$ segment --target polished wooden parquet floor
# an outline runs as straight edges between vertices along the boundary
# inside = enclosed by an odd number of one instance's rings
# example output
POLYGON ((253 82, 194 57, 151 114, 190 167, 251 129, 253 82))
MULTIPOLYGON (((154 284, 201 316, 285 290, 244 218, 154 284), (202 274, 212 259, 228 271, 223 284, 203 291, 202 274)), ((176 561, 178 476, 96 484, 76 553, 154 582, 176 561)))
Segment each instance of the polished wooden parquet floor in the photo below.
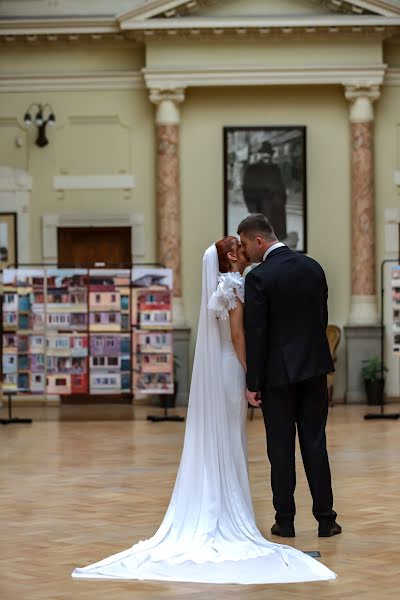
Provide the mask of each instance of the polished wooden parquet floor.
MULTIPOLYGON (((311 503, 302 467, 298 467, 297 514, 295 546, 303 550, 320 550, 324 563, 338 574, 338 580, 318 583, 263 586, 225 586, 172 583, 93 581, 72 580, 70 574, 74 567, 85 565, 129 547, 136 541, 149 537, 160 523, 172 490, 182 445, 184 427, 183 423, 151 423, 144 420, 145 408, 138 409, 135 421, 36 421, 31 425, 8 425, 0 428, 0 459, 1 477, 0 500, 1 527, 0 536, 0 600, 137 600, 178 598, 196 600, 228 599, 253 600, 325 599, 380 600, 400 598, 400 467, 400 421, 363 421, 366 407, 341 405, 331 408, 328 429, 329 450, 334 481, 335 507, 344 530, 342 536, 320 540, 316 534, 316 525, 310 513, 311 503)), ((251 484, 259 528, 268 536, 273 517, 262 419, 256 418, 248 424, 251 484)), ((391 405, 389 411, 399 410, 399 406, 391 405)))

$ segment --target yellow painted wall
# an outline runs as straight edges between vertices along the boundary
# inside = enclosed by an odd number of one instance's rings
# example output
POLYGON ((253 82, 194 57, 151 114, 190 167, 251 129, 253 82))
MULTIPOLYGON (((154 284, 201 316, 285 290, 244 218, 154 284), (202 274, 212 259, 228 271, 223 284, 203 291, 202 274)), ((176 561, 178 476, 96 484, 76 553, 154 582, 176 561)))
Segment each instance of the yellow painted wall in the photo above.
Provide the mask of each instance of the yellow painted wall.
POLYGON ((265 16, 269 15, 278 16, 284 15, 327 14, 333 14, 323 3, 310 2, 309 0, 246 0, 246 3, 241 0, 229 0, 229 2, 221 2, 202 7, 196 14, 199 16, 205 16, 209 17, 218 16, 252 16, 261 15, 265 16))
POLYGON ((400 170, 400 86, 384 86, 381 96, 376 103, 375 108, 375 168, 376 202, 377 242, 377 255, 379 260, 383 260, 385 247, 384 242, 384 209, 389 208, 396 208, 400 206, 400 188, 394 184, 394 170, 400 170))
MULTIPOLYGON (((145 89, 129 91, 45 91, 2 94, 0 106, 0 164, 26 169, 33 177, 31 205, 31 260, 38 261, 42 260, 41 232, 41 217, 43 213, 63 213, 84 212, 123 213, 142 212, 145 216, 145 261, 156 260, 155 243, 154 144, 154 108, 145 89), (62 195, 53 188, 53 176, 65 174, 76 175, 114 174, 133 173, 136 178, 136 186, 133 190, 67 191, 62 195), (37 129, 33 124, 28 130, 23 126, 23 116, 31 102, 50 103, 56 115, 56 127, 47 128, 48 146, 39 149, 34 143, 37 129), (22 146, 16 147, 16 138, 20 138, 22 146)), ((79 50, 74 48, 69 53, 58 51, 51 53, 43 48, 8 51, 7 61, 2 61, 3 72, 12 73, 22 72, 39 73, 43 75, 114 70, 131 70, 142 65, 143 50, 110 48, 92 49, 83 47, 79 50)))
MULTIPOLYGON (((71 213, 75 212, 98 213, 119 213, 143 212, 145 216, 145 233, 146 253, 144 260, 151 261, 156 259, 154 246, 155 226, 153 108, 150 104, 144 91, 132 91, 74 92, 30 94, 9 94, 10 107, 6 113, 18 116, 22 115, 31 99, 50 102, 56 112, 57 126, 53 129, 47 128, 49 145, 40 149, 34 144, 35 128, 31 127, 25 143, 29 146, 27 168, 33 179, 31 213, 32 261, 41 260, 41 215, 46 212, 53 213, 71 213), (127 192, 120 190, 81 190, 65 191, 63 198, 53 187, 53 176, 59 174, 112 174, 133 173, 136 178, 136 188, 127 192), (92 119, 98 114, 98 128, 108 129, 101 123, 106 119, 111 119, 109 140, 100 135, 93 135, 94 126, 92 119), (73 117, 81 117, 83 124, 73 126, 76 130, 70 137, 65 130, 72 127, 69 121, 73 117), (123 128, 117 123, 117 119, 123 122, 123 128), (87 118, 89 123, 84 123, 87 118)), ((6 149, 2 146, 0 154, 0 164, 10 164, 6 149)), ((21 153, 27 151, 22 147, 21 153)))
POLYGON ((133 43, 121 45, 115 44, 111 46, 78 42, 70 44, 60 43, 56 45, 52 43, 27 47, 22 46, 9 48, 2 47, 0 55, 0 73, 22 73, 26 74, 43 73, 52 74, 56 76, 65 73, 93 72, 98 71, 117 70, 121 71, 140 68, 143 64, 144 56, 144 49, 133 43))
MULTIPOLYGON (((349 312, 350 286, 350 219, 349 152, 347 108, 341 88, 264 87, 248 89, 231 88, 223 89, 189 89, 183 109, 182 142, 183 267, 183 284, 186 316, 192 327, 197 321, 201 281, 201 256, 206 247, 223 236, 223 170, 222 127, 228 125, 305 125, 307 129, 308 221, 308 253, 321 263, 326 271, 330 292, 329 305, 330 321, 342 326, 346 323, 349 312)), ((343 398, 345 369, 344 344, 340 345, 335 396, 343 398)))
POLYGON ((372 66, 382 63, 382 48, 378 39, 362 38, 356 39, 342 38, 339 44, 332 39, 310 39, 306 37, 302 39, 281 40, 282 38, 271 39, 270 41, 252 41, 246 44, 225 40, 225 43, 210 41, 206 44, 198 42, 177 41, 165 43, 161 42, 154 42, 148 45, 146 51, 146 64, 147 68, 156 67, 179 67, 191 65, 196 67, 213 66, 241 66, 286 67, 350 66, 372 66))
MULTIPOLYGON (((380 291, 380 265, 382 260, 386 258, 385 251, 385 240, 384 215, 385 209, 398 209, 400 205, 400 187, 396 186, 394 180, 394 171, 400 169, 400 86, 387 85, 383 88, 381 96, 375 105, 375 172, 376 194, 376 222, 377 256, 377 275, 378 295, 380 291)), ((386 327, 385 334, 386 343, 385 348, 385 363, 389 370, 386 379, 386 388, 388 395, 397 396, 399 392, 399 358, 392 353, 393 339, 390 327, 386 327)), ((390 270, 392 265, 388 264, 385 268, 384 282, 385 288, 385 298, 386 312, 390 297, 388 290, 390 283, 390 270)), ((397 247, 399 247, 399 233, 397 233, 397 247)))
MULTIPOLYGON (((305 125, 307 130, 308 251, 326 270, 330 291, 330 321, 342 326, 347 323, 350 300, 350 203, 348 107, 341 86, 272 87, 188 89, 182 107, 181 148, 183 263, 184 306, 188 324, 192 327, 192 351, 194 346, 200 295, 201 258, 205 248, 223 235, 223 158, 222 131, 224 125, 305 125)), ((41 261, 41 215, 46 212, 145 212, 146 261, 156 260, 156 229, 154 163, 154 108, 149 101, 147 90, 125 91, 39 92, 2 94, 0 106, 0 165, 9 165, 26 169, 33 177, 32 203, 31 207, 32 261, 41 261), (69 191, 62 196, 53 189, 52 177, 58 174, 98 174, 131 172, 136 176, 137 186, 132 192, 114 191, 69 191), (22 125, 23 113, 32 101, 51 103, 56 113, 57 126, 48 131, 50 145, 42 149, 33 145, 34 130, 26 132, 22 125), (15 147, 16 136, 22 139, 22 148, 15 147)), ((335 52, 331 42, 268 44, 250 43, 244 48, 237 44, 212 45, 188 47, 179 43, 153 44, 147 50, 147 66, 167 66, 216 64, 301 65, 378 64, 383 53, 377 41, 359 40, 340 44, 335 52)), ((139 69, 143 64, 144 50, 132 48, 96 48, 83 45, 79 48, 49 50, 28 48, 3 51, 0 61, 0 70, 4 73, 29 73, 51 74, 139 69)), ((383 255, 383 208, 397 205, 399 192, 393 182, 393 169, 400 164, 398 136, 400 87, 387 87, 376 105, 376 167, 378 263, 383 255)), ((339 349, 335 396, 343 397, 345 373, 344 341, 339 349)), ((385 48, 385 60, 395 66, 400 65, 399 46, 385 48)))
POLYGON ((384 44, 383 50, 384 62, 386 64, 390 67, 399 68, 400 66, 400 44, 398 38, 397 41, 392 41, 390 40, 384 44))

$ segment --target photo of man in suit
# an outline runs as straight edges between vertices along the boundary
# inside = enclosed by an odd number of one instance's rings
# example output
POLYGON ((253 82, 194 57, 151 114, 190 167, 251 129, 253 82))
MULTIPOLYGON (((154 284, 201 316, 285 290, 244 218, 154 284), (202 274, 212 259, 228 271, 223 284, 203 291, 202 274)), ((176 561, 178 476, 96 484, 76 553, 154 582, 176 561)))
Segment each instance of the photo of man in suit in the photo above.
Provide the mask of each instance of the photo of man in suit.
POLYGON ((262 213, 270 222, 274 223, 274 227, 277 237, 282 240, 286 238, 287 234, 286 227, 286 205, 287 197, 286 190, 282 174, 279 165, 273 162, 274 150, 270 142, 264 140, 257 152, 258 158, 257 162, 248 164, 244 172, 242 189, 245 202, 249 213, 262 213))
POLYGON ((291 249, 303 252, 307 251, 306 126, 230 126, 224 127, 224 183, 225 229, 226 235, 236 235, 237 224, 250 214, 262 214, 273 223, 277 237, 291 249))

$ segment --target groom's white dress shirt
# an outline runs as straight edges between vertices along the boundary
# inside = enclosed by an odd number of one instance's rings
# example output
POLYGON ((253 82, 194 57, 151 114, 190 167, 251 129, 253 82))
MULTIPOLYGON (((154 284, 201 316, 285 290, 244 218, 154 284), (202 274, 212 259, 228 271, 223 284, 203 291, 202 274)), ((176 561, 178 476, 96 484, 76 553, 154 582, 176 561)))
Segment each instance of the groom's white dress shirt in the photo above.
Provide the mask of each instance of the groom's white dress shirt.
POLYGON ((263 256, 263 261, 265 261, 265 260, 270 253, 274 250, 281 247, 285 246, 285 244, 281 242, 277 242, 268 248, 268 249, 263 256))

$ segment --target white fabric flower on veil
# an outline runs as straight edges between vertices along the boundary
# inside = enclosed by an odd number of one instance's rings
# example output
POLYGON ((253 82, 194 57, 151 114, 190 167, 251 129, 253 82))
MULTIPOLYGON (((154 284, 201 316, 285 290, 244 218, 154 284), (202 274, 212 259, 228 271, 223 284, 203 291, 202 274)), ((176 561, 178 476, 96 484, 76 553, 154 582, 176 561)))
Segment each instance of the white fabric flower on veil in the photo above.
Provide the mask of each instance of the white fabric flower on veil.
POLYGON ((229 318, 229 310, 236 308, 237 303, 237 299, 244 303, 244 278, 237 272, 229 272, 220 274, 216 291, 211 296, 208 303, 208 309, 214 312, 217 318, 224 320, 229 318))

